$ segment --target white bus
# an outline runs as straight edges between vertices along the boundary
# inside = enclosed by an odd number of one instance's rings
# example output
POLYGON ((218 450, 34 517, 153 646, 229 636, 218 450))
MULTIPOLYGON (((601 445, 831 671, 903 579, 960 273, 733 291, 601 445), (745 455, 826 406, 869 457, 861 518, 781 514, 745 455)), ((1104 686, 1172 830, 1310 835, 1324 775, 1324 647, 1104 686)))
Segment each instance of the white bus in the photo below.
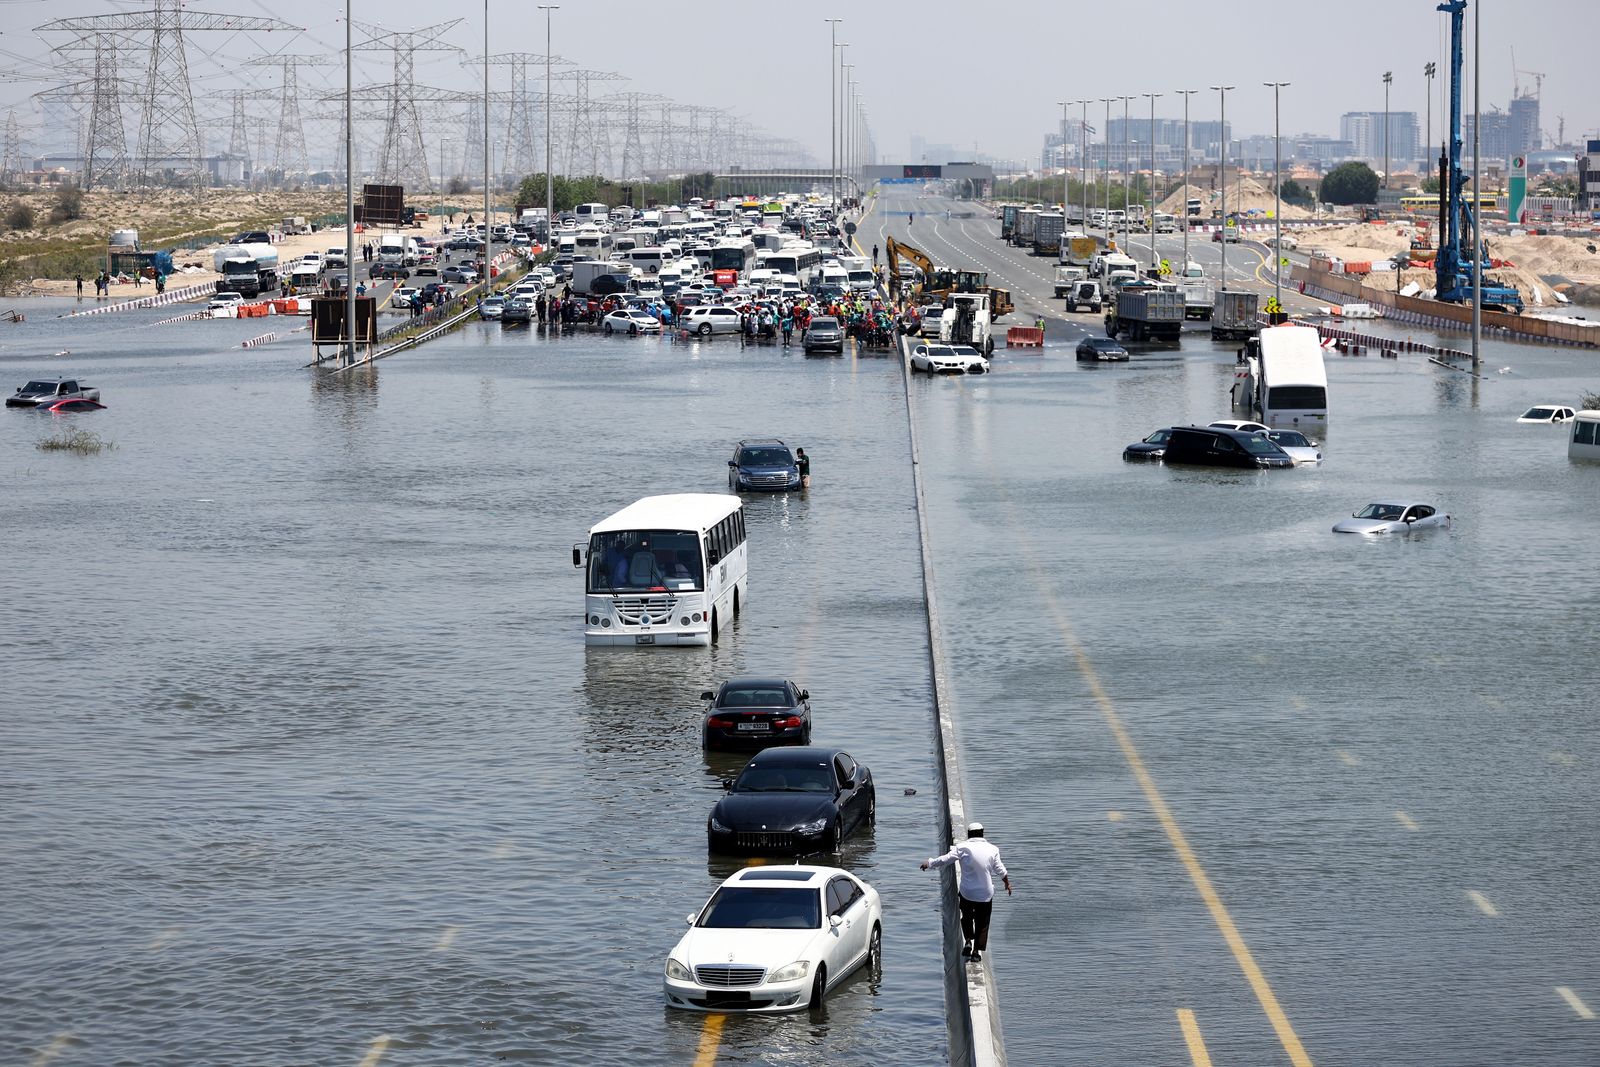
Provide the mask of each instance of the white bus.
POLYGON ((718 640, 721 628, 737 618, 748 592, 747 551, 742 499, 732 494, 680 494, 645 497, 592 526, 588 544, 573 546, 573 566, 586 569, 585 638, 587 645, 662 645, 707 646, 718 640))
POLYGON ((746 278, 755 265, 755 246, 749 239, 739 238, 725 240, 714 245, 711 249, 709 270, 732 270, 737 271, 741 279, 746 278))
POLYGON ((1262 328, 1258 340, 1246 346, 1247 360, 1236 372, 1233 401, 1242 409, 1255 413, 1264 424, 1275 428, 1292 428, 1308 432, 1325 429, 1327 421, 1327 377, 1320 336, 1314 327, 1285 325, 1262 328))
POLYGON ((790 244, 766 255, 762 265, 776 271, 781 275, 795 276, 803 287, 809 287, 813 276, 822 266, 822 252, 814 246, 790 244))
POLYGON ((593 226, 582 226, 576 231, 574 253, 575 257, 580 259, 603 260, 610 258, 612 246, 611 234, 593 226))
POLYGON ((575 206, 574 213, 578 225, 596 224, 607 221, 610 208, 606 205, 601 203, 582 203, 575 206))

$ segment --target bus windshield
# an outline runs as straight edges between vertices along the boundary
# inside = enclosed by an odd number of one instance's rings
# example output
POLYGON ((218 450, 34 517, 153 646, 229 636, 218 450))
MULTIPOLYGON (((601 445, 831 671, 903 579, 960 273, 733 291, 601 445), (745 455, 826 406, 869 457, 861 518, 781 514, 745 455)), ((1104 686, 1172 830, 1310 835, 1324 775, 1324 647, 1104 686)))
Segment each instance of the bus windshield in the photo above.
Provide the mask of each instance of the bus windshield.
POLYGON ((639 593, 673 591, 702 591, 703 571, 700 538, 694 531, 622 531, 593 535, 589 548, 588 591, 592 593, 639 593))

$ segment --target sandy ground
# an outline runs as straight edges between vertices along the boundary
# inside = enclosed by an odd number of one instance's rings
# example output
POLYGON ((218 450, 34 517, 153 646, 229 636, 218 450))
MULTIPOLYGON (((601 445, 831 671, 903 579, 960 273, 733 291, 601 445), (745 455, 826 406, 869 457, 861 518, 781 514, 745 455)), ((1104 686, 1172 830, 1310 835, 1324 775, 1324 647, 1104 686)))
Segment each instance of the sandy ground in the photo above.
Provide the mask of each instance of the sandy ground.
MULTIPOLYGON (((336 192, 287 193, 240 190, 211 190, 200 200, 168 189, 146 193, 90 193, 84 195, 84 217, 61 225, 43 225, 58 195, 54 191, 0 195, 0 219, 19 200, 31 206, 40 224, 36 230, 0 236, 0 256, 5 254, 7 244, 21 240, 107 238, 114 229, 140 229, 142 239, 154 228, 170 236, 155 244, 142 240, 143 249, 170 248, 188 234, 223 227, 237 231, 258 228, 261 221, 299 215, 308 219, 331 213, 343 214, 344 196, 342 188, 336 192)), ((212 268, 213 252, 220 243, 174 255, 176 271, 167 281, 168 290, 219 280, 212 268)), ((341 228, 283 238, 278 245, 281 264, 292 263, 306 253, 345 245, 345 231, 341 228)), ((72 279, 34 279, 31 288, 38 295, 74 295, 77 287, 72 279)), ((110 291, 113 300, 153 294, 153 284, 147 280, 141 285, 114 282, 110 291)), ((423 228, 407 228, 404 232, 414 235, 438 236, 444 220, 431 218, 423 228)), ((92 278, 85 278, 86 299, 93 298, 92 278)))
MULTIPOLYGON (((1227 190, 1227 206, 1229 213, 1256 211, 1268 214, 1273 211, 1275 200, 1270 182, 1264 183, 1248 176, 1243 176, 1237 181, 1230 180, 1227 190)), ((1203 202, 1202 215, 1213 215, 1221 205, 1219 196, 1210 189, 1188 185, 1179 187, 1156 210, 1182 217, 1189 197, 1197 197, 1203 202)), ((1306 219, 1314 217, 1311 210, 1284 203, 1282 207, 1282 217, 1286 219, 1306 219)))

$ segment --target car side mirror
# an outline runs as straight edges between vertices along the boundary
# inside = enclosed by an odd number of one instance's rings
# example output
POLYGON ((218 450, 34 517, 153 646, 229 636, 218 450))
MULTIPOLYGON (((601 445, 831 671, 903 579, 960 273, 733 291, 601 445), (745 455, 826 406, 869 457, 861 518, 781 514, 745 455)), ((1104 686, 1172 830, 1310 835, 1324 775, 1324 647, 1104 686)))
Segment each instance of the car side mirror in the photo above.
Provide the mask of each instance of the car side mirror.
POLYGON ((729 468, 737 468, 737 461, 733 460, 729 460, 727 464, 729 468))
POLYGON ((724 778, 721 782, 721 788, 725 791, 731 791, 734 783, 734 778, 724 778))
POLYGON ((697 916, 693 913, 686 915, 686 922, 689 926, 693 926, 697 916))
POLYGON ((721 558, 721 554, 719 550, 714 548, 708 550, 708 560, 710 564, 714 565, 720 562, 721 558))
POLYGON ((836 930, 841 924, 841 920, 840 916, 835 914, 836 915, 830 915, 828 920, 830 928, 836 930))
POLYGON ((803 701, 808 700, 810 695, 808 690, 803 689, 799 691, 799 699, 803 701))
POLYGON ((709 691, 703 691, 700 695, 700 699, 705 700, 710 700, 714 699, 714 692, 707 690, 709 691))

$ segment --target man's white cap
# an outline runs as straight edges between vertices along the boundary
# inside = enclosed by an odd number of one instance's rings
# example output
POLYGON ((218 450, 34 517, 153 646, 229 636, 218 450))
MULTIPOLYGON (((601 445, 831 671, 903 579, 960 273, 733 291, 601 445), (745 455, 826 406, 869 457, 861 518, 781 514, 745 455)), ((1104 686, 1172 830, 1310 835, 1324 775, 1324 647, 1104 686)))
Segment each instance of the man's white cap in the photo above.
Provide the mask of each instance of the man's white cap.
POLYGON ((967 827, 967 832, 970 834, 983 832, 984 828, 982 823, 978 822, 970 822, 967 827))

